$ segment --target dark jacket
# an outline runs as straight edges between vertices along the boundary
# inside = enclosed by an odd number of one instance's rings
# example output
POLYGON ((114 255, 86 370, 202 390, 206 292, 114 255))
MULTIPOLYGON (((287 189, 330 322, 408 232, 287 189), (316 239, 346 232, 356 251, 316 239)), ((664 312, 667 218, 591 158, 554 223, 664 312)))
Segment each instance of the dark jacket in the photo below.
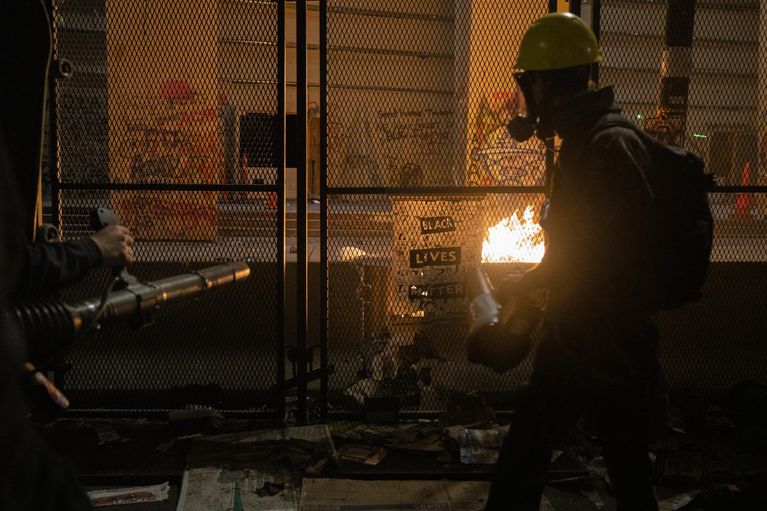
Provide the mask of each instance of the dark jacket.
POLYGON ((611 311, 621 307, 642 307, 646 299, 643 285, 652 248, 651 211, 652 193, 645 178, 651 158, 638 135, 629 128, 612 127, 593 133, 594 126, 605 114, 618 111, 614 104, 612 88, 606 88, 579 95, 553 120, 554 127, 562 141, 553 177, 548 214, 543 222, 546 233, 547 247, 542 266, 547 273, 548 287, 556 292, 556 298, 565 305, 586 301, 593 307, 602 307, 611 311))
POLYGON ((595 125, 606 113, 617 112, 611 87, 578 95, 553 121, 553 125, 562 142, 553 178, 548 213, 542 222, 546 231, 547 248, 544 259, 534 271, 550 291, 550 305, 546 313, 547 334, 540 344, 534 365, 534 379, 541 378, 569 392, 591 395, 595 393, 619 391, 622 387, 651 386, 654 392, 662 387, 657 356, 658 334, 651 317, 644 285, 648 281, 646 267, 653 250, 651 220, 652 193, 645 178, 650 164, 650 157, 638 135, 629 128, 613 127, 593 133, 595 125))
POLYGON ((21 275, 20 268, 26 255, 24 250, 26 239, 21 227, 22 209, 18 202, 17 185, 11 167, 4 135, 0 129, 0 224, 0 275, 5 278, 0 278, 0 510, 81 511, 92 509, 69 462, 53 451, 27 418, 27 409, 20 385, 22 374, 22 362, 26 359, 23 340, 19 331, 5 313, 5 309, 16 290, 11 277, 21 275))
POLYGON ((27 244, 26 251, 27 256, 22 262, 20 271, 12 294, 14 299, 25 299, 44 296, 57 292, 80 281, 87 275, 89 271, 101 265, 102 257, 100 250, 94 241, 88 237, 83 239, 49 243, 42 242, 27 244))

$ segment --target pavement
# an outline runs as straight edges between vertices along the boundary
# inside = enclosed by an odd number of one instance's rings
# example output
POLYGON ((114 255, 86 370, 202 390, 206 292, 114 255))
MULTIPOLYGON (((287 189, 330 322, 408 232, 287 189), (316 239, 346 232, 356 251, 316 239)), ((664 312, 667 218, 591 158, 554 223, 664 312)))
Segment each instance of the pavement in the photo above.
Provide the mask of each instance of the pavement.
MULTIPOLYGON (((163 502, 117 506, 109 509, 141 511, 216 509, 231 509, 232 490, 240 492, 244 510, 298 511, 322 503, 325 510, 344 509, 402 509, 402 505, 438 504, 441 483, 451 495, 473 496, 459 509, 480 511, 494 468, 493 463, 465 464, 464 449, 475 450, 473 444, 463 443, 461 431, 491 431, 499 426, 492 421, 476 425, 449 425, 449 419, 388 423, 336 422, 298 427, 280 427, 244 420, 191 421, 184 424, 170 420, 121 419, 111 418, 62 420, 46 427, 46 435, 53 447, 73 461, 87 489, 110 489, 169 483, 168 497, 163 502), (359 457, 366 450, 377 453, 374 458, 359 457)), ((764 387, 735 387, 728 401, 714 402, 689 397, 676 403, 667 435, 651 447, 657 495, 663 511, 732 511, 765 509, 767 499, 767 423, 764 410, 764 387)), ((616 505, 599 444, 586 423, 580 423, 566 441, 556 447, 547 478, 542 511, 613 511, 616 505)))

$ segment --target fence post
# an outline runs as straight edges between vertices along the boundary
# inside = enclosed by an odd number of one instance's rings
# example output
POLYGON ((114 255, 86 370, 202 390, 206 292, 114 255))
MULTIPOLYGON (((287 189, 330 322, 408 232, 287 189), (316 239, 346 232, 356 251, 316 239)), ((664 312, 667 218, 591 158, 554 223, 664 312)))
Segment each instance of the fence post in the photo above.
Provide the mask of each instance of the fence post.
MULTIPOLYGON (((761 186, 767 185, 767 1, 760 1, 759 21, 758 84, 758 118, 760 123, 757 127, 758 145, 758 167, 756 172, 757 176, 756 183, 761 186)), ((767 197, 761 196, 759 199, 761 209, 760 213, 763 217, 767 215, 767 197)))
POLYGON ((658 99, 655 118, 648 120, 647 131, 666 143, 683 146, 686 138, 686 119, 688 107, 689 77, 692 65, 692 47, 696 0, 669 0, 665 31, 665 41, 666 47, 663 51, 660 64, 661 68, 658 99))
POLYGON ((307 169, 307 138, 308 120, 307 103, 307 5, 306 0, 296 0, 296 31, 297 121, 298 125, 296 145, 297 150, 296 195, 297 254, 296 319, 296 345, 298 354, 297 365, 297 424, 306 424, 308 418, 307 409, 308 392, 307 387, 307 352, 309 332, 308 323, 308 292, 307 205, 308 176, 307 169))
MULTIPOLYGON (((320 203, 320 281, 319 285, 320 307, 320 368, 328 368, 328 317, 327 313, 328 295, 327 241, 328 243, 327 220, 327 111, 327 2, 320 2, 319 24, 320 92, 319 104, 320 112, 320 155, 319 159, 320 203)), ((327 420, 328 410, 328 374, 323 372, 320 379, 320 395, 319 404, 322 423, 327 420)))
POLYGON ((276 158, 277 166, 276 173, 277 197, 277 282, 277 312, 276 316, 277 324, 276 354, 277 372, 277 398, 278 416, 284 421, 286 408, 285 399, 285 346, 286 342, 285 325, 287 301, 286 266, 286 196, 285 167, 286 71, 286 7, 285 2, 278 2, 277 15, 277 97, 278 109, 276 119, 276 158))

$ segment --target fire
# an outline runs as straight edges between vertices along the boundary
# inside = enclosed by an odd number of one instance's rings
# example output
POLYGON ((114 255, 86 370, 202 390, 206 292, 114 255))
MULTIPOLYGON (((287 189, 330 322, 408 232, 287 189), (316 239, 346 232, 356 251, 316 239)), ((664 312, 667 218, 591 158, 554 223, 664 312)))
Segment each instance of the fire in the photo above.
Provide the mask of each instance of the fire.
POLYGON ((517 210, 509 217, 502 219, 498 224, 489 228, 483 244, 482 255, 482 262, 515 262, 536 263, 542 260, 545 249, 542 229, 540 225, 534 222, 534 211, 532 206, 527 206, 520 220, 517 210))

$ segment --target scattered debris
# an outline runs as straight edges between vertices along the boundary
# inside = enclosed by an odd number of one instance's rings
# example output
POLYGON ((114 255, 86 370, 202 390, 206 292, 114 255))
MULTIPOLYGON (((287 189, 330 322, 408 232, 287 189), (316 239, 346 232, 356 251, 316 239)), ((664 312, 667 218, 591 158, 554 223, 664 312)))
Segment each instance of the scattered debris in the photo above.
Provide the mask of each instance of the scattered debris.
POLYGON ((279 479, 271 474, 252 469, 227 470, 215 467, 188 468, 184 473, 176 511, 207 511, 216 509, 258 510, 281 511, 298 511, 299 490, 296 484, 279 479))
MULTIPOLYGON (((454 481, 408 480, 399 481, 383 480, 370 481, 339 479, 314 479, 308 478, 304 480, 301 495, 301 511, 343 511, 372 509, 453 510, 476 511, 482 510, 489 490, 489 483, 482 481, 454 481)), ((554 511, 550 506, 549 511, 554 511)))
POLYGON ((477 429, 465 428, 459 438, 460 457, 461 463, 468 464, 492 464, 497 462, 504 437, 508 431, 508 427, 498 427, 489 429, 477 429))
POLYGON ((586 463, 586 467, 594 478, 602 480, 606 482, 610 487, 612 486, 606 466, 604 460, 603 456, 598 456, 586 463))
POLYGON ((700 490, 692 490, 663 500, 658 503, 659 511, 677 511, 690 503, 700 492, 700 490))
POLYGON ((285 488, 285 484, 283 483, 278 484, 270 481, 265 481, 263 486, 257 490, 256 489, 256 494, 260 497, 274 496, 282 492, 285 488))
POLYGON ((393 450, 416 452, 428 452, 437 453, 445 451, 447 447, 444 440, 443 430, 434 424, 430 423, 365 424, 361 423, 347 423, 345 424, 337 424, 332 427, 332 432, 337 438, 352 442, 383 446, 393 450))
POLYGON ((446 447, 442 430, 431 424, 420 424, 415 427, 403 428, 396 432, 385 444, 393 449, 412 452, 425 452, 438 453, 444 451, 446 447))
POLYGON ((543 496, 541 500, 540 507, 539 506, 540 511, 555 511, 554 507, 548 499, 547 497, 543 496))
MULTIPOLYGON (((299 488, 303 477, 321 475, 328 461, 336 457, 335 447, 327 425, 318 425, 243 432, 204 437, 196 440, 191 444, 188 455, 187 470, 213 468, 244 474, 237 481, 248 479, 248 485, 256 480, 247 474, 257 474, 257 479, 261 482, 258 488, 262 487, 265 479, 277 483, 288 482, 295 488, 299 488)), ((200 477, 207 478, 212 476, 208 474, 200 477)), ((249 486, 254 492, 257 487, 249 486)))
POLYGON ((606 504, 604 499, 599 491, 596 488, 591 487, 587 488, 583 488, 579 491, 592 502, 597 510, 605 509, 604 508, 606 504))
POLYGON ((158 445, 155 449, 157 451, 164 454, 165 453, 169 452, 175 446, 177 438, 171 438, 171 439, 158 445))
POLYGON ((656 449, 654 453, 656 457, 655 465, 656 479, 660 484, 700 483, 706 475, 706 454, 703 450, 692 447, 681 447, 673 449, 656 449))
POLYGON ((89 498, 93 507, 102 507, 157 502, 167 500, 169 495, 169 482, 165 482, 157 485, 125 488, 96 490, 86 492, 89 498))
POLYGON ((387 450, 383 448, 359 444, 346 444, 338 450, 338 458, 345 461, 350 461, 370 465, 377 465, 387 454, 387 450))
POLYGON ((207 407, 197 407, 182 410, 172 411, 168 413, 168 420, 169 426, 176 434, 187 435, 198 433, 212 433, 219 429, 225 419, 222 414, 215 410, 207 407))
POLYGON ((370 378, 366 378, 359 380, 346 389, 345 394, 355 399, 359 405, 364 405, 366 399, 374 397, 377 393, 380 382, 370 378))
POLYGON ((496 416, 492 407, 488 406, 480 395, 475 393, 469 394, 458 392, 451 392, 446 394, 445 412, 440 417, 440 422, 443 426, 464 425, 473 425, 481 423, 496 421, 496 416))
POLYGON ((353 398, 360 405, 365 405, 366 415, 369 410, 373 413, 365 416, 367 421, 384 420, 396 420, 396 416, 391 413, 393 407, 388 405, 384 408, 385 413, 379 417, 382 407, 376 404, 375 400, 384 399, 397 400, 397 412, 400 407, 424 407, 434 409, 441 407, 435 398, 439 394, 432 386, 432 366, 436 360, 441 360, 436 354, 434 344, 422 330, 412 333, 412 339, 394 338, 387 327, 383 326, 374 338, 361 344, 360 353, 361 367, 357 373, 357 380, 345 390, 345 394, 353 398))
POLYGON ((105 423, 92 423, 91 426, 95 432, 99 440, 97 445, 103 445, 111 443, 120 443, 129 441, 130 440, 119 435, 112 425, 105 423))

